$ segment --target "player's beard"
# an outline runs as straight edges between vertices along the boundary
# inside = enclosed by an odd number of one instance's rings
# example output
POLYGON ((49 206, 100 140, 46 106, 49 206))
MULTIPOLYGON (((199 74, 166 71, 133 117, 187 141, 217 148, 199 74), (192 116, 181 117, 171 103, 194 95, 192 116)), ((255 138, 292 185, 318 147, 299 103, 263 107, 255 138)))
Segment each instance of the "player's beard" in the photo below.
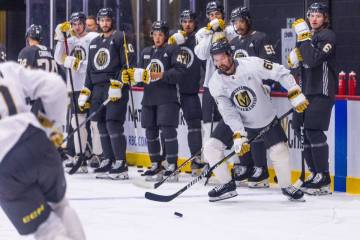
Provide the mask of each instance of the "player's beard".
POLYGON ((110 27, 106 26, 103 26, 101 29, 102 32, 105 33, 109 33, 112 29, 111 25, 110 27))

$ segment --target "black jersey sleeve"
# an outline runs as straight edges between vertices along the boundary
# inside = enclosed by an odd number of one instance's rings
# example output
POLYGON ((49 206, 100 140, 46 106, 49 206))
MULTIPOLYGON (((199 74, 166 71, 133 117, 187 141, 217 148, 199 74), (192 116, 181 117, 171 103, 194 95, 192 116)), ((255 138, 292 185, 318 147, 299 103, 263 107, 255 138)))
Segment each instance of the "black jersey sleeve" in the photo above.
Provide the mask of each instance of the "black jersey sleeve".
POLYGON ((276 53, 272 44, 270 40, 267 36, 266 34, 262 34, 258 40, 257 48, 258 50, 258 57, 274 62, 276 61, 276 53))
POLYGON ((328 57, 334 53, 336 40, 335 35, 331 30, 327 30, 317 36, 316 39, 310 40, 305 41, 301 43, 299 48, 303 59, 304 64, 308 65, 310 68, 315 67, 323 63, 328 57))
POLYGON ((24 47, 20 52, 18 56, 18 63, 24 66, 25 67, 36 68, 35 60, 36 58, 36 51, 34 48, 28 47, 24 47))
POLYGON ((170 68, 164 72, 163 77, 163 81, 164 81, 170 84, 176 84, 180 82, 182 77, 185 75, 186 71, 186 56, 182 55, 182 54, 179 47, 175 45, 168 45, 168 50, 171 56, 171 68, 170 68))
POLYGON ((126 33, 122 32, 117 32, 119 33, 114 36, 115 45, 116 43, 120 56, 121 68, 125 68, 129 67, 127 66, 128 64, 130 68, 136 66, 136 55, 135 51, 134 46, 130 38, 127 37, 126 33))

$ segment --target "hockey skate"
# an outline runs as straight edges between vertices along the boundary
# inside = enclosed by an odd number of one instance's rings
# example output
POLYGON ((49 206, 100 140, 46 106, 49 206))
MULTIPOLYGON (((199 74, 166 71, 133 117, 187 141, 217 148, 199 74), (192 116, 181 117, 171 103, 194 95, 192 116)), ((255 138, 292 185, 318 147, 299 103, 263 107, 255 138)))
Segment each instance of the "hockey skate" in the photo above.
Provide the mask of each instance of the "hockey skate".
POLYGON ((96 178, 101 179, 108 179, 109 177, 107 173, 108 172, 110 171, 112 163, 111 162, 109 159, 104 159, 101 163, 99 168, 95 169, 94 172, 95 174, 96 172, 96 178))
POLYGON ((143 176, 145 176, 145 181, 153 182, 157 182, 162 180, 163 178, 163 168, 160 162, 153 162, 152 165, 153 166, 142 175, 143 176))
POLYGON ((209 199, 210 202, 214 202, 222 200, 231 198, 237 196, 238 194, 236 191, 236 185, 234 180, 231 180, 231 181, 225 184, 222 184, 217 186, 208 193, 209 199))
POLYGON ((305 202, 305 199, 303 197, 304 193, 299 189, 292 185, 289 185, 289 186, 285 188, 281 188, 282 193, 291 201, 305 202))
MULTIPOLYGON (((71 160, 73 161, 66 164, 65 163, 65 167, 70 168, 71 168, 76 165, 78 161, 82 161, 79 155, 77 155, 71 160)), ((76 172, 77 173, 88 173, 88 169, 87 166, 86 161, 83 161, 81 166, 80 167, 76 172)))
MULTIPOLYGON (((173 164, 167 164, 164 174, 164 177, 166 177, 170 175, 174 172, 176 168, 176 164, 175 163, 173 164)), ((173 175, 167 179, 167 182, 178 182, 179 178, 179 175, 177 174, 175 174, 173 175)))
POLYGON ((192 169, 191 175, 194 177, 199 176, 201 173, 209 168, 209 164, 201 161, 201 160, 200 156, 195 156, 191 163, 191 171, 192 169))
POLYGON ((251 188, 269 188, 269 179, 268 181, 269 176, 268 171, 263 167, 255 167, 254 166, 252 175, 248 178, 248 187, 251 188))
POLYGON ((109 178, 113 180, 125 180, 129 179, 128 172, 128 168, 126 162, 127 161, 121 160, 116 160, 108 174, 109 178))
POLYGON ((303 192, 309 195, 329 195, 333 193, 330 190, 330 185, 331 181, 329 173, 316 173, 312 180, 308 183, 303 185, 301 189, 302 189, 303 192))
POLYGON ((243 166, 238 163, 235 163, 231 171, 232 177, 235 182, 237 186, 239 186, 246 181, 247 181, 251 174, 251 172, 252 168, 248 166, 243 166))
POLYGON ((91 168, 99 168, 101 160, 101 156, 99 155, 97 155, 93 154, 88 161, 91 168))

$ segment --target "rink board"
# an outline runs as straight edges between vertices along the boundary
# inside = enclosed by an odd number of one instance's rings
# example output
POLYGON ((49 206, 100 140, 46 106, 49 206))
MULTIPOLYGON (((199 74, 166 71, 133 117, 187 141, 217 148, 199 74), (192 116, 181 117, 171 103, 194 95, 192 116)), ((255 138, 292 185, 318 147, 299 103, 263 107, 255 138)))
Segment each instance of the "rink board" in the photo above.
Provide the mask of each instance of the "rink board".
MULTIPOLYGON (((333 109, 329 131, 326 132, 330 151, 329 156, 330 172, 334 179, 332 188, 336 191, 360 194, 360 162, 356 160, 360 154, 360 150, 359 145, 356 141, 360 131, 358 121, 360 118, 360 101, 354 97, 350 100, 339 97, 333 109)), ((134 88, 133 92, 135 111, 137 115, 137 131, 134 130, 134 120, 130 113, 130 100, 129 102, 127 115, 125 125, 125 133, 127 140, 127 159, 130 165, 134 165, 147 167, 151 164, 147 151, 147 144, 144 130, 141 126, 140 122, 141 114, 141 101, 143 93, 142 88, 134 88)), ((290 157, 292 172, 293 181, 297 179, 301 170, 301 151, 302 147, 299 139, 295 135, 291 127, 292 123, 292 117, 288 116, 282 123, 283 126, 288 136, 288 142, 291 158, 290 157)), ((181 111, 179 122, 179 126, 177 130, 179 143, 179 156, 180 162, 190 157, 187 138, 187 127, 181 111)), ((277 110, 279 116, 287 111, 291 107, 286 97, 281 94, 274 94, 272 98, 273 103, 277 110)), ((269 161, 271 181, 274 173, 269 161)), ((190 171, 190 165, 183 170, 190 171)))

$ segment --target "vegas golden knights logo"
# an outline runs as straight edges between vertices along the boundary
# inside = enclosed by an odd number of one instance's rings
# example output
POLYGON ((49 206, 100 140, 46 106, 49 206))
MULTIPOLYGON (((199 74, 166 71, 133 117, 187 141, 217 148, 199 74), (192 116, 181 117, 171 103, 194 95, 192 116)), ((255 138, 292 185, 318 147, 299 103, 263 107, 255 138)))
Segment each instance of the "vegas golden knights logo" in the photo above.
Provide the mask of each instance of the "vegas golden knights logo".
POLYGON ((95 53, 94 60, 94 64, 96 68, 96 69, 101 70, 105 69, 110 63, 110 53, 108 49, 104 48, 100 48, 96 54, 95 53))
POLYGON ((154 72, 158 73, 161 72, 161 68, 160 64, 156 63, 157 62, 152 62, 150 66, 150 72, 154 72))
POLYGON ((80 49, 75 49, 73 56, 78 59, 80 60, 84 60, 83 59, 82 53, 80 49))
POLYGON ((103 51, 101 52, 99 52, 99 53, 96 60, 99 65, 102 66, 107 62, 107 58, 108 58, 107 54, 103 51))
POLYGON ((248 107, 250 105, 251 101, 250 97, 247 91, 242 91, 238 93, 235 96, 237 101, 239 105, 239 106, 247 108, 245 107, 248 107))
POLYGON ((188 47, 182 46, 179 52, 177 59, 177 61, 181 63, 182 64, 186 65, 187 68, 191 67, 192 64, 194 60, 194 55, 193 53, 188 47))

